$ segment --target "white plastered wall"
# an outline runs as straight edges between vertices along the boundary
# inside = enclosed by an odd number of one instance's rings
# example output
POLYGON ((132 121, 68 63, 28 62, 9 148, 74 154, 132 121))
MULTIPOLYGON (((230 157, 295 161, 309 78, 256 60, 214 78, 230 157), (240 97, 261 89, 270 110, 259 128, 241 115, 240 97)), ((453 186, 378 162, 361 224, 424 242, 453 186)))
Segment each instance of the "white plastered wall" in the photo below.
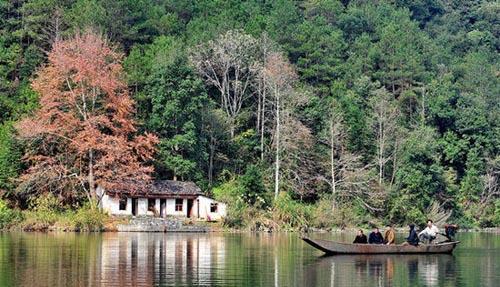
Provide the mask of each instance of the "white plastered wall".
POLYGON ((175 199, 169 198, 166 203, 167 208, 166 209, 166 214, 169 216, 186 216, 187 214, 187 200, 185 199, 183 199, 183 204, 182 211, 176 211, 175 208, 175 199))
POLYGON ((132 208, 131 199, 127 197, 127 203, 126 210, 120 210, 119 208, 119 204, 120 198, 118 197, 109 196, 108 194, 104 194, 101 200, 101 206, 104 212, 115 215, 131 215, 132 213, 132 208))
POLYGON ((205 219, 215 220, 219 220, 226 216, 226 205, 213 199, 203 196, 198 196, 197 200, 196 200, 194 208, 195 208, 195 215, 197 210, 198 206, 196 206, 199 202, 199 217, 205 219), (211 212, 210 208, 212 203, 216 203, 217 205, 217 212, 211 212))
POLYGON ((138 198, 138 206, 137 215, 147 215, 148 205, 148 199, 146 198, 138 198))

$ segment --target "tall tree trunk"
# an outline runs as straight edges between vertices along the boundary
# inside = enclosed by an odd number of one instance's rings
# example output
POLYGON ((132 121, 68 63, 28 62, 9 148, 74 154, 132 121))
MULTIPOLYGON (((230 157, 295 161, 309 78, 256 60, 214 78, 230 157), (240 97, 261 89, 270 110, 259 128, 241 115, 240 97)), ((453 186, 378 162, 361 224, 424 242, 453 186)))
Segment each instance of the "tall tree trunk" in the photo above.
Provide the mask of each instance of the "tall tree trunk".
POLYGON ((234 139, 235 131, 235 120, 231 115, 229 119, 230 123, 229 121, 230 137, 232 139, 234 139))
POLYGON ((262 81, 259 80, 258 87, 258 93, 257 91, 258 99, 258 107, 257 111, 256 128, 256 132, 259 133, 260 133, 260 127, 261 113, 262 103, 261 105, 262 97, 262 89, 263 89, 262 85, 262 81))
MULTIPOLYGON (((173 180, 176 181, 177 181, 178 177, 178 174, 176 170, 178 168, 174 168, 173 171, 173 180)), ((173 153, 176 154, 180 153, 179 152, 179 149, 178 144, 175 144, 173 149, 173 153)), ((174 120, 175 122, 175 119, 174 120)))
POLYGON ((425 86, 422 86, 422 98, 421 115, 421 124, 422 126, 425 125, 425 86))
POLYGON ((210 145, 209 150, 210 148, 209 161, 208 178, 209 182, 209 186, 212 186, 213 176, 213 163, 215 148, 215 141, 212 136, 210 140, 210 145))
POLYGON ((397 156, 399 145, 398 147, 399 143, 398 138, 396 137, 394 145, 394 149, 392 161, 393 161, 393 168, 391 178, 390 187, 392 190, 392 186, 394 182, 396 174, 397 168, 397 156))
POLYGON ((276 145, 275 166, 275 197, 276 199, 279 193, 279 178, 280 158, 279 156, 280 152, 280 97, 279 93, 275 89, 276 101, 276 145))
POLYGON ((332 195, 332 210, 335 210, 336 206, 335 196, 336 194, 336 184, 335 175, 334 154, 335 150, 334 145, 334 126, 333 119, 332 117, 330 128, 330 139, 331 151, 330 149, 331 155, 330 153, 331 159, 331 175, 332 195))
POLYGON ((264 86, 262 98, 262 114, 260 124, 261 122, 260 133, 260 154, 261 160, 263 163, 264 159, 264 140, 265 120, 265 110, 266 100, 266 96, 265 79, 263 83, 264 86))
POLYGON ((94 174, 93 157, 93 151, 91 148, 89 151, 89 161, 88 166, 89 170, 88 177, 89 191, 91 202, 90 202, 92 210, 94 208, 94 204, 98 201, 95 199, 97 199, 94 174))
POLYGON ((383 174, 384 156, 384 134, 383 124, 381 119, 379 119, 379 125, 378 130, 379 128, 378 135, 378 142, 379 140, 378 147, 379 145, 378 152, 378 156, 379 174, 379 179, 378 181, 380 186, 382 183, 383 174))

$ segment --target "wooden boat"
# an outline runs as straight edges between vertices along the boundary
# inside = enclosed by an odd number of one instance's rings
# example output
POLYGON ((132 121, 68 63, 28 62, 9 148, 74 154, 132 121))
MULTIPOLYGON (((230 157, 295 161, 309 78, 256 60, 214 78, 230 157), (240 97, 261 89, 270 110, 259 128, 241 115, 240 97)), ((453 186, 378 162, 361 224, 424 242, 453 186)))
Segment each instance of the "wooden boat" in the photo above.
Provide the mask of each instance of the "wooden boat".
POLYGON ((310 245, 330 255, 337 254, 428 254, 447 253, 451 253, 459 242, 459 241, 448 242, 433 244, 421 244, 417 246, 407 245, 394 245, 372 244, 357 244, 343 243, 325 240, 315 240, 304 237, 303 240, 310 245))

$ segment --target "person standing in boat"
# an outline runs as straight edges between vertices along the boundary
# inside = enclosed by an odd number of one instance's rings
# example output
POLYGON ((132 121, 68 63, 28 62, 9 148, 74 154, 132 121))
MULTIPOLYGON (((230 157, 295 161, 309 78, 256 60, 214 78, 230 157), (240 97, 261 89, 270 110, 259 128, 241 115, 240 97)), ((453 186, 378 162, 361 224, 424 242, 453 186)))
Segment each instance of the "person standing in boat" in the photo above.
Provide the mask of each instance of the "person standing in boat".
POLYGON ((366 244, 368 243, 366 235, 363 232, 363 230, 359 229, 357 235, 354 240, 353 243, 362 244, 366 244))
POLYGON ((368 242, 371 244, 384 244, 384 239, 382 235, 377 227, 376 226, 370 234, 369 233, 369 238, 368 242))
POLYGON ((390 224, 388 225, 387 226, 388 229, 387 229, 384 234, 384 243, 388 245, 396 244, 395 243, 395 231, 392 225, 393 224, 390 224))
POLYGON ((432 220, 428 218, 427 223, 427 227, 422 231, 418 234, 418 237, 421 241, 426 240, 430 243, 431 241, 435 239, 439 231, 439 229, 434 225, 432 220))

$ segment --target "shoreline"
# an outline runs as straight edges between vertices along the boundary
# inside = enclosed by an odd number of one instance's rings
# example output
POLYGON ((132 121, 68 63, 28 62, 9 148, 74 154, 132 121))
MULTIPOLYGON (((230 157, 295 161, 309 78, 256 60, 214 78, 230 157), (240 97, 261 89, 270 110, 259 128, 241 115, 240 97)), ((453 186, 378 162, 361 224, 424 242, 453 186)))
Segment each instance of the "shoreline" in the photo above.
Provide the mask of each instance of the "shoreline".
MULTIPOLYGON (((95 230, 91 231, 85 230, 68 230, 57 228, 53 228, 25 230, 18 228, 13 228, 0 230, 0 233, 20 232, 27 233, 132 233, 136 232, 141 233, 220 233, 234 234, 238 233, 259 234, 267 234, 290 233, 305 234, 350 233, 348 234, 356 233, 360 228, 346 228, 342 229, 338 228, 333 228, 329 230, 312 228, 306 231, 296 230, 285 230, 269 231, 259 230, 237 229, 233 229, 221 227, 212 227, 205 225, 202 226, 207 228, 201 231, 193 230, 194 231, 186 230, 139 230, 139 229, 127 231, 119 231, 116 227, 110 228, 106 227, 101 230, 95 230)), ((478 233, 487 233, 500 234, 500 227, 491 227, 489 228, 477 228, 461 229, 457 230, 457 233, 469 233, 473 232, 478 233)), ((408 231, 406 228, 399 228, 395 228, 396 233, 404 233, 408 231)), ((370 228, 361 228, 364 230, 370 230, 370 228)))
MULTIPOLYGON (((27 216, 15 221, 1 229, 0 232, 73 232, 77 233, 92 232, 145 232, 168 233, 281 233, 313 234, 330 233, 345 233, 352 234, 361 229, 368 234, 373 227, 361 226, 363 227, 332 227, 326 228, 308 227, 292 228, 286 225, 282 226, 275 224, 271 226, 255 225, 250 225, 246 227, 230 227, 224 226, 224 221, 210 222, 170 216, 165 218, 142 216, 137 217, 111 216, 104 214, 99 214, 95 217, 90 210, 85 210, 80 214, 54 213, 49 213, 51 220, 46 220, 47 214, 35 214, 27 213, 27 216)), ((459 228, 456 232, 475 232, 500 234, 500 227, 476 227, 472 228, 459 228)), ((395 226, 394 228, 397 233, 404 233, 408 232, 408 226, 395 226)), ((387 226, 379 225, 380 230, 385 230, 387 226)))

